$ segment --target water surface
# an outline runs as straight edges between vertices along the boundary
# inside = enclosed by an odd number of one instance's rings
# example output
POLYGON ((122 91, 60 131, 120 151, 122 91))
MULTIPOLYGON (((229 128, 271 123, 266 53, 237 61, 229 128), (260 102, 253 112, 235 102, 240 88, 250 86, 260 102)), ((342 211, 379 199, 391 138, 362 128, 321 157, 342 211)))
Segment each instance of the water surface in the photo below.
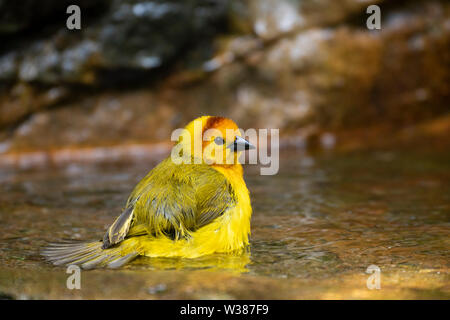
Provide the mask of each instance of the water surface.
POLYGON ((240 256, 216 255, 193 259, 160 259, 140 258, 130 265, 118 270, 102 270, 82 271, 82 290, 67 290, 65 268, 50 266, 38 255, 40 246, 62 239, 92 240, 101 238, 105 230, 120 212, 132 188, 155 164, 142 162, 106 164, 77 163, 58 167, 43 167, 24 170, 0 169, 0 296, 8 298, 120 298, 140 299, 215 298, 235 299, 248 298, 280 299, 387 298, 391 299, 428 298, 450 298, 450 239, 450 154, 441 152, 375 151, 345 154, 326 154, 314 155, 291 151, 282 153, 279 173, 274 176, 260 176, 258 167, 246 166, 246 180, 251 193, 253 209, 251 247, 247 254, 240 256), (365 283, 370 274, 364 272, 371 264, 381 268, 381 290, 369 290, 365 283))

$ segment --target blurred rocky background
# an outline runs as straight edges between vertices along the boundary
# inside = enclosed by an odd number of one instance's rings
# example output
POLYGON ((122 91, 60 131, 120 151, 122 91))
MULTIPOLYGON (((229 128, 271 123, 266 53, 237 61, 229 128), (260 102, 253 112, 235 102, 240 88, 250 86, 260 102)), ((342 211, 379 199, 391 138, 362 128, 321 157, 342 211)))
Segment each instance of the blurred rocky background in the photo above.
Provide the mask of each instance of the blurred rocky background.
POLYGON ((279 0, 158 0, 148 1, 126 0, 40 0, 0 1, 0 157, 14 163, 22 154, 98 148, 109 150, 123 146, 167 142, 173 129, 184 126, 187 122, 201 114, 230 116, 243 128, 279 128, 283 146, 353 148, 400 143, 448 144, 450 135, 450 5, 449 1, 279 0), (66 7, 77 3, 81 8, 81 30, 68 30, 66 7), (366 7, 376 3, 381 9, 381 30, 368 30, 366 7))

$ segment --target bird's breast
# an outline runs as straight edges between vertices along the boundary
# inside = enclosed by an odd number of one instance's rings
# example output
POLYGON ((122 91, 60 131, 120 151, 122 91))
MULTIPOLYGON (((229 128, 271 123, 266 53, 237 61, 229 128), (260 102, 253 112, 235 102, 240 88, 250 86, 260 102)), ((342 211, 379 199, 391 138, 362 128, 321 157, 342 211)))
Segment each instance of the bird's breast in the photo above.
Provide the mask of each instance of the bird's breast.
POLYGON ((242 168, 239 164, 240 168, 232 169, 220 167, 216 168, 215 169, 222 173, 229 182, 234 192, 236 199, 236 205, 228 209, 220 219, 220 228, 216 231, 221 234, 217 237, 227 246, 230 251, 241 248, 248 244, 248 236, 250 233, 250 220, 252 212, 249 193, 242 174, 242 168))

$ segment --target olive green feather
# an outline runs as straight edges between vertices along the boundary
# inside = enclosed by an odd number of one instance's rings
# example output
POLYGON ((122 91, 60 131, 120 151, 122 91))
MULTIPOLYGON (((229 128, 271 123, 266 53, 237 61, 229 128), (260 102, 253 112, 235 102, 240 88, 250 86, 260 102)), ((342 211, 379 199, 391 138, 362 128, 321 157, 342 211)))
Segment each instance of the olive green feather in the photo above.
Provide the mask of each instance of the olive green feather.
POLYGON ((205 164, 174 164, 169 157, 162 162, 140 181, 130 196, 124 211, 111 226, 106 233, 103 240, 103 248, 108 248, 128 237, 147 233, 154 236, 160 236, 164 235, 176 239, 183 237, 188 237, 191 232, 211 222, 225 212, 226 209, 235 205, 236 200, 232 189, 226 178, 218 171, 205 164))

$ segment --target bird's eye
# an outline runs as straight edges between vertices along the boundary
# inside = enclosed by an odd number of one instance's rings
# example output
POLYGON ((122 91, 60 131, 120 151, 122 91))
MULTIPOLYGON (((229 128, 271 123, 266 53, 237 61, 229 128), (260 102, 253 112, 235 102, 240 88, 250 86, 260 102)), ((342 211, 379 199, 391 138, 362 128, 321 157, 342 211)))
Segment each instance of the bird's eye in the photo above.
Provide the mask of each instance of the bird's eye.
POLYGON ((221 137, 216 137, 214 140, 214 142, 218 145, 223 145, 224 143, 224 139, 221 137))

